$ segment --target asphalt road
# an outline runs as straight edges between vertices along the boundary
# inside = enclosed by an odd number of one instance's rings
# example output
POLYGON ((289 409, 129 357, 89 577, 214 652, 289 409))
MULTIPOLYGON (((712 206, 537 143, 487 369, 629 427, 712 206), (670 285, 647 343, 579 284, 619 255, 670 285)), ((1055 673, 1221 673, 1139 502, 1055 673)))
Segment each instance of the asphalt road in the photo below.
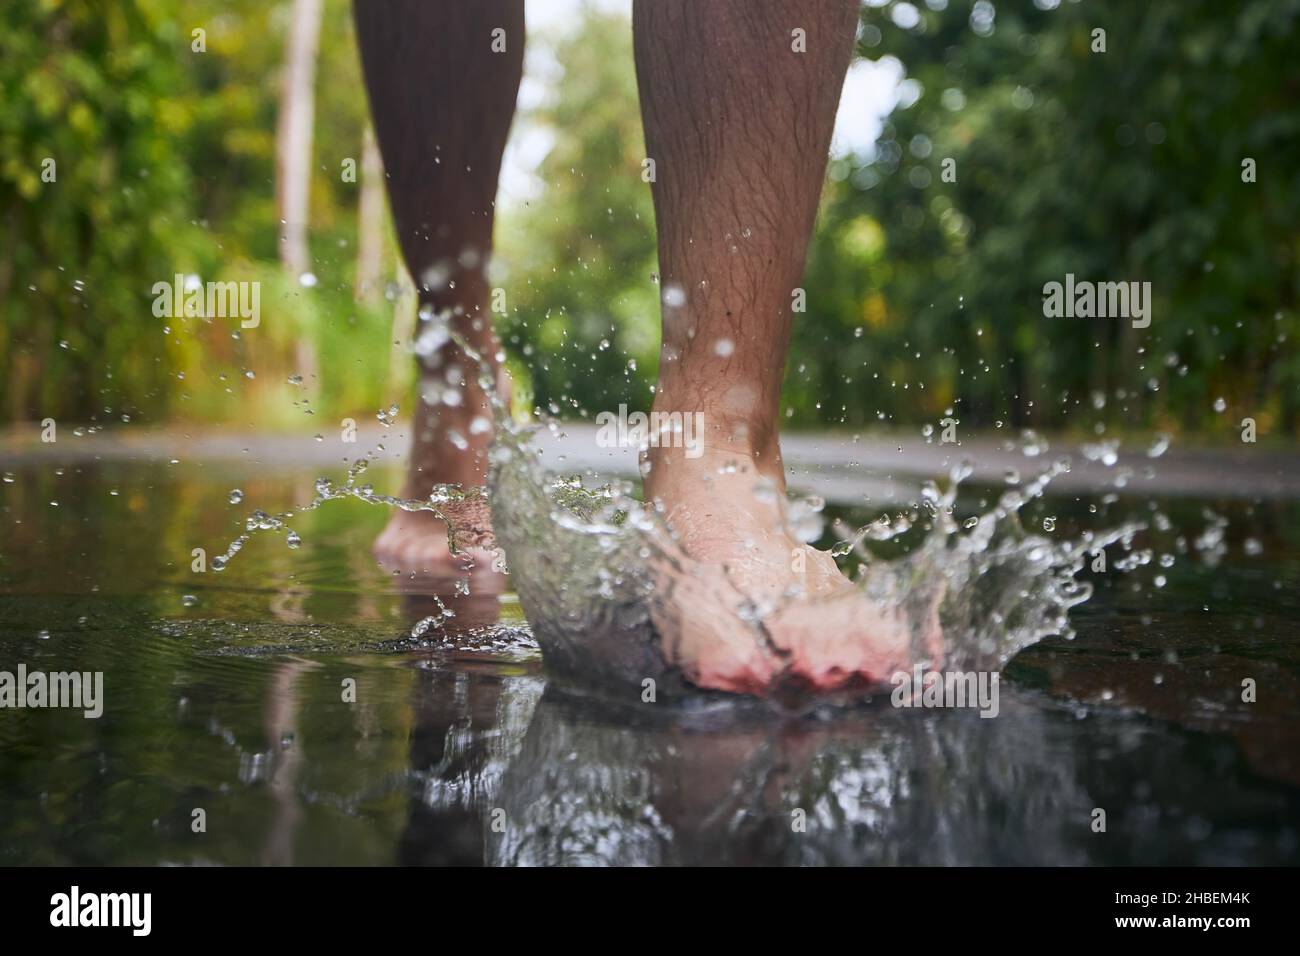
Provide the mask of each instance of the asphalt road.
MULTIPOLYGON (((1157 458, 1149 457, 1147 443, 1118 447, 1113 464, 1099 459, 1097 447, 1089 454, 1081 444, 1052 441, 1034 456, 1026 455, 1012 436, 983 435, 950 445, 927 439, 916 432, 865 432, 857 436, 835 433, 786 435, 782 441, 791 488, 839 503, 888 503, 912 499, 924 479, 944 476, 963 459, 972 463, 972 481, 1000 483, 1012 468, 1028 480, 1064 454, 1072 460, 1071 470, 1052 482, 1056 492, 1095 492, 1113 490, 1123 494, 1247 498, 1300 498, 1300 450, 1266 449, 1253 444, 1213 449, 1182 448, 1175 444, 1157 458)), ((251 434, 216 430, 154 429, 125 425, 78 437, 67 425, 59 429, 55 443, 42 443, 39 425, 18 426, 0 434, 0 470, 34 464, 74 464, 97 461, 243 461, 268 466, 341 465, 383 441, 387 450, 379 461, 401 462, 409 441, 400 422, 386 438, 380 427, 362 428, 354 444, 343 443, 335 430, 318 442, 312 435, 251 434)), ((631 477, 636 474, 636 449, 599 447, 593 423, 570 423, 554 435, 542 428, 534 441, 545 465, 557 472, 631 477)))

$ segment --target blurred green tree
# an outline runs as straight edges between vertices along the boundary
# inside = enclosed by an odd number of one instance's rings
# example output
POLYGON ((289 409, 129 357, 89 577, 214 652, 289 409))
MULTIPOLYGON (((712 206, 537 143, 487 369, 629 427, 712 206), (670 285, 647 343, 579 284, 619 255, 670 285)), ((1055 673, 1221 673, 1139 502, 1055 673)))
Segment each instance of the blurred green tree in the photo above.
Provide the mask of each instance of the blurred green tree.
POLYGON ((865 56, 896 56, 907 70, 904 105, 894 111, 867 163, 843 163, 834 176, 809 268, 810 316, 796 331, 791 401, 805 421, 815 398, 845 421, 932 421, 950 406, 966 424, 1066 425, 1101 422, 1234 433, 1243 415, 1293 436, 1300 421, 1297 226, 1300 216, 1300 67, 1294 55, 1300 7, 1298 0, 1137 4, 1122 0, 931 2, 921 6, 874 3, 864 9, 859 49, 865 56), (1042 286, 1067 274, 1094 281, 1151 281, 1154 319, 1146 330, 1116 319, 1046 319, 1042 310, 1042 286), (866 333, 838 346, 846 323, 862 325, 866 333), (1243 182, 1244 159, 1257 163, 1257 181, 1243 182), (1232 415, 1215 413, 1221 396, 1232 415), (956 180, 944 181, 945 159, 956 180))
POLYGON ((529 372, 537 405, 586 415, 627 402, 633 407, 648 408, 658 365, 659 312, 653 208, 648 184, 641 179, 644 144, 640 123, 629 21, 625 17, 590 9, 580 28, 560 40, 554 55, 563 71, 552 98, 520 117, 522 127, 554 136, 553 146, 536 171, 544 190, 524 207, 504 209, 497 225, 498 258, 508 271, 504 285, 511 306, 501 329, 505 343, 529 372))
POLYGON ((341 174, 344 159, 362 162, 367 109, 356 56, 348 0, 326 0, 311 192, 311 262, 317 285, 305 288, 276 269, 278 232, 274 187, 275 129, 288 6, 244 0, 129 0, 100 6, 44 0, 36 4, 8 3, 0 50, 3 102, 0 125, 0 367, 6 368, 0 411, 8 419, 104 420, 108 416, 197 419, 269 427, 302 422, 302 390, 285 382, 301 369, 302 343, 309 342, 327 373, 308 383, 316 413, 334 417, 376 407, 390 386, 391 305, 353 302, 360 176, 350 181, 341 174), (251 331, 223 318, 159 319, 152 314, 152 286, 179 273, 207 280, 261 281, 263 324, 251 331), (41 178, 52 159, 53 181, 41 178))
MULTIPOLYGON (((833 161, 805 279, 809 308, 796 322, 784 401, 791 422, 806 426, 934 423, 951 408, 964 425, 1160 427, 1228 436, 1245 415, 1258 419, 1262 436, 1300 433, 1300 276, 1296 222, 1300 220, 1300 66, 1294 58, 1300 0, 1189 0, 1164 4, 1055 0, 873 0, 863 9, 859 54, 896 57, 908 73, 903 96, 870 155, 833 161), (1044 318, 1041 288, 1069 274, 1095 281, 1151 281, 1155 301, 1149 329, 1114 320, 1044 318), (1106 30, 1106 52, 1094 52, 1093 30, 1106 30), (1243 160, 1255 161, 1255 182, 1243 181, 1243 160)), ((402 394, 411 374, 392 324, 395 260, 387 225, 381 276, 390 296, 356 303, 360 183, 340 174, 347 161, 363 167, 367 111, 347 0, 324 0, 310 201, 312 286, 279 268, 274 183, 275 126, 290 4, 236 0, 126 0, 108 5, 8 2, 0 55, 0 413, 4 418, 162 416, 262 427, 304 423, 302 397, 321 418, 355 414, 402 394), (152 284, 179 273, 263 282, 263 326, 242 332, 220 319, 157 320, 150 311, 152 284), (321 372, 306 392, 290 384, 304 339, 315 347, 321 372)), ((562 75, 548 100, 523 112, 521 129, 554 139, 537 172, 542 188, 528 203, 503 204, 498 219, 497 283, 508 293, 501 331, 514 367, 530 377, 538 403, 571 415, 649 403, 658 360, 658 306, 653 223, 627 18, 590 8, 552 51, 562 75)))
POLYGON ((32 418, 101 412, 103 405, 123 410, 152 406, 165 381, 163 334, 150 314, 149 283, 168 275, 173 252, 194 242, 190 219, 191 171, 176 152, 188 120, 174 99, 183 79, 168 45, 180 40, 133 2, 105 5, 44 3, 8 3, 0 43, 0 86, 6 91, 0 117, 0 366, 7 370, 0 397, 8 418, 32 418))

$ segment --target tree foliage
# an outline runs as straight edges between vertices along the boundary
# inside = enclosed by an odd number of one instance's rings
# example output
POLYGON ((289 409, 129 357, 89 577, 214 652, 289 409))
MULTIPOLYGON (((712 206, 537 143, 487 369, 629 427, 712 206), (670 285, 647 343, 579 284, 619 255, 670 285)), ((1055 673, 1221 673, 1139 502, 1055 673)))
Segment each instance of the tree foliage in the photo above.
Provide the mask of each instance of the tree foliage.
POLYGON ((1297 309, 1300 202, 1300 69, 1294 56, 1300 5, 1296 0, 1053 3, 929 3, 911 29, 896 25, 895 4, 865 9, 859 49, 864 56, 895 56, 906 66, 914 102, 893 112, 868 162, 835 168, 807 279, 818 314, 797 329, 793 400, 803 413, 817 397, 848 420, 932 421, 949 407, 973 424, 996 422, 1059 426, 1093 420, 1188 429, 1232 429, 1243 415, 1294 434, 1300 405, 1297 309), (1044 318, 1043 286, 1068 274, 1091 281, 1150 281, 1154 300, 1151 325, 1141 330, 1119 319, 1044 318), (1255 160, 1257 181, 1243 182, 1243 160, 1255 160), (955 160, 955 182, 943 181, 945 159, 955 160), (845 338, 845 325, 864 326, 862 337, 845 338), (1215 413, 1216 399, 1224 398, 1232 416, 1215 413))
MULTIPOLYGON (((1223 434, 1249 415, 1266 435, 1300 432, 1297 224, 1300 219, 1300 68, 1294 56, 1300 0, 1175 1, 873 0, 863 9, 858 54, 899 59, 908 80, 871 154, 833 161, 804 281, 809 311, 797 317, 784 398, 790 420, 806 426, 933 423, 950 411, 966 425, 1155 427, 1223 434), (1150 328, 1112 319, 1046 319, 1042 287, 1070 274, 1087 281, 1150 281, 1154 300, 1150 328)), ((353 302, 358 186, 339 175, 344 159, 359 159, 367 112, 346 0, 327 0, 318 74, 311 235, 314 287, 277 270, 273 138, 288 4, 235 0, 121 0, 115 3, 7 2, 0 40, 0 411, 7 419, 128 414, 264 425, 303 420, 286 377, 302 370, 298 345, 309 340, 320 364, 314 411, 348 415, 400 396, 409 364, 393 353, 392 299, 370 309, 353 302), (150 287, 176 274, 263 281, 263 327, 242 333, 227 320, 163 321, 150 313, 150 287), (57 179, 42 180, 45 159, 55 160, 57 179), (194 51, 194 30, 204 30, 206 51, 194 51)), ((520 122, 554 137, 535 199, 498 210, 496 283, 508 292, 502 331, 513 368, 531 379, 538 401, 572 414, 650 402, 659 346, 654 230, 627 19, 590 9, 554 52, 562 75, 551 98, 525 108, 520 122)))

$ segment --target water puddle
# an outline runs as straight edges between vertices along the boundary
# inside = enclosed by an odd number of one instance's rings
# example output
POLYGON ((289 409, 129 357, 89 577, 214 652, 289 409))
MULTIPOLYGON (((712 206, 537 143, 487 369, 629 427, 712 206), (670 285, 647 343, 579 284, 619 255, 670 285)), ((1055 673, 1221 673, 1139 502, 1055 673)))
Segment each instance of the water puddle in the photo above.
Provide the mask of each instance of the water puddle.
MULTIPOLYGON (((450 550, 469 566, 491 552, 506 566, 535 638, 554 670, 596 687, 655 681, 680 689, 684 684, 665 651, 674 636, 664 633, 676 587, 694 564, 663 517, 636 497, 633 484, 623 480, 588 488, 581 479, 547 473, 531 446, 538 429, 563 427, 543 416, 542 425, 519 425, 512 419, 482 358, 450 329, 442 329, 480 367, 479 383, 490 400, 495 429, 487 489, 437 485, 427 499, 406 499, 380 493, 362 478, 385 448, 382 442, 353 463, 340 483, 324 476, 315 482, 315 497, 296 512, 251 512, 243 531, 211 565, 220 571, 258 534, 282 535, 289 549, 303 544, 289 523, 299 514, 348 498, 387 508, 431 512, 448 526, 450 550), (490 502, 495 535, 483 520, 490 502)), ((1060 456, 1027 481, 1012 471, 995 503, 959 518, 958 495, 971 470, 966 463, 952 469, 945 489, 928 481, 914 503, 859 527, 836 526, 841 538, 829 550, 842 565, 855 565, 852 581, 882 614, 906 622, 911 660, 963 671, 999 671, 1018 652, 1050 635, 1073 636, 1068 612, 1090 597, 1091 587, 1079 573, 1117 544, 1121 554, 1111 562, 1115 570, 1129 572, 1152 562, 1150 550, 1135 550, 1135 538, 1149 526, 1133 520, 1066 538, 1055 534, 1055 517, 1042 518, 1043 534, 1026 528, 1020 517, 1026 507, 1041 500, 1054 479, 1070 471, 1071 459, 1060 456), (908 541, 896 557, 880 557, 867 547, 908 541), (942 661, 936 660, 933 627, 936 612, 942 635, 942 661)), ((763 607, 717 591, 709 599, 732 604, 727 608, 757 646, 765 642, 764 624, 795 601, 819 601, 794 590, 763 607)), ((821 502, 801 499, 786 503, 787 519, 804 541, 816 541, 824 531, 821 502)), ((412 623, 411 640, 433 644, 453 612, 438 601, 435 610, 412 623)), ((1194 546, 1212 554, 1224 526, 1214 517, 1194 546)), ((1020 448, 1030 462, 1046 451, 1046 442, 1027 432, 1020 448)), ((1103 442, 1083 449, 1088 460, 1115 460, 1116 445, 1103 442)), ((394 405, 376 415, 383 425, 393 427, 399 410, 394 405)), ((456 593, 469 594, 471 583, 461 579, 456 593)))

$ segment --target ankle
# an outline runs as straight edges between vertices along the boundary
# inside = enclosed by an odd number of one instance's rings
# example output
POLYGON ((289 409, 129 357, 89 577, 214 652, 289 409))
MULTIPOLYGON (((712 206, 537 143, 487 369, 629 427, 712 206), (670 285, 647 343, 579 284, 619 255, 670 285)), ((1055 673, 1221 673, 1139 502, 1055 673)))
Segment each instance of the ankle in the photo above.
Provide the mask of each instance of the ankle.
POLYGON ((491 292, 483 263, 476 255, 468 268, 445 256, 425 269, 417 281, 419 318, 416 334, 417 355, 423 367, 436 366, 430 359, 445 347, 451 332, 490 362, 494 362, 499 345, 494 333, 491 310, 491 292))
POLYGON ((693 448, 685 443, 665 441, 650 445, 642 454, 645 492, 647 497, 676 497, 689 486, 708 487, 724 495, 723 488, 753 490, 765 482, 775 495, 784 496, 786 487, 783 467, 775 431, 757 427, 740 427, 736 422, 718 423, 706 418, 702 438, 693 448))
POLYGON ((730 389, 721 400, 713 396, 679 397, 681 393, 661 390, 656 394, 652 414, 671 431, 656 449, 652 441, 651 450, 672 457, 675 451, 688 459, 714 459, 720 456, 739 457, 753 461, 763 471, 780 472, 779 438, 774 416, 746 401, 745 389, 730 389), (676 439, 679 420, 681 437, 676 439))

